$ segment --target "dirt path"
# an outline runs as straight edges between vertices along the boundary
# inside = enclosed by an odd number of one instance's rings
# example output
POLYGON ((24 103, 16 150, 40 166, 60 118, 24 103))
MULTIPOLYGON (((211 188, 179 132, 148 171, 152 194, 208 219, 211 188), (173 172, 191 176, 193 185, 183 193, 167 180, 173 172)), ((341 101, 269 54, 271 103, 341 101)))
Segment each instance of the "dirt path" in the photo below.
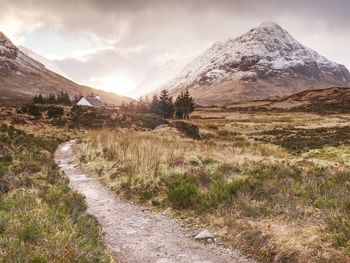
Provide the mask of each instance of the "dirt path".
POLYGON ((214 262, 253 262, 243 257, 238 251, 230 250, 214 244, 210 244, 206 245, 193 240, 192 233, 181 226, 178 222, 163 215, 149 211, 146 211, 140 207, 121 200, 98 181, 85 175, 72 163, 73 159, 73 151, 74 141, 60 145, 55 154, 55 160, 68 177, 70 181, 72 188, 85 196, 88 207, 88 212, 97 218, 103 229, 106 241, 111 250, 117 254, 118 259, 122 262, 162 263, 169 262, 179 263, 184 262, 192 263, 197 262, 205 263, 214 262))

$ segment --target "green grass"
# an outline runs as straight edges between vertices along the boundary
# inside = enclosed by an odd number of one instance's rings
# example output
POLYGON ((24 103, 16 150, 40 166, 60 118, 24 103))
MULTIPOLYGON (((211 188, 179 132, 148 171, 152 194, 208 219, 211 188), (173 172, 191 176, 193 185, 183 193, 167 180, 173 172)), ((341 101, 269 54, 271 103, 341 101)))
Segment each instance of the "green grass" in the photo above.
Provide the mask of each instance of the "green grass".
POLYGON ((10 148, 13 152, 13 157, 11 161, 0 161, 0 180, 1 184, 0 195, 0 262, 114 262, 103 243, 100 229, 95 219, 85 213, 86 205, 83 197, 70 189, 67 178, 59 172, 57 167, 53 160, 53 154, 59 142, 59 139, 48 139, 36 137, 13 127, 2 123, 0 127, 0 142, 10 148))

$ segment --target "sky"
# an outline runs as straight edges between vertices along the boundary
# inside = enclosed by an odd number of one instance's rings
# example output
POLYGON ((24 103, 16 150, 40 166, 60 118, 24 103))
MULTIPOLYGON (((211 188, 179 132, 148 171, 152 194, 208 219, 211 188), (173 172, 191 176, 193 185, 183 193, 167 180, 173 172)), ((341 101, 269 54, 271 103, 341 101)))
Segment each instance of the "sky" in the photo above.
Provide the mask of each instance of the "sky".
POLYGON ((179 0, 175 1, 163 0, 12 0, 0 0, 0 31, 4 32, 16 45, 22 45, 47 58, 52 60, 73 80, 79 83, 125 95, 137 96, 137 85, 161 65, 171 59, 179 59, 196 56, 216 42, 236 37, 250 29, 266 21, 277 22, 298 40, 330 59, 350 68, 350 54, 349 50, 350 36, 350 0, 264 0, 179 0))

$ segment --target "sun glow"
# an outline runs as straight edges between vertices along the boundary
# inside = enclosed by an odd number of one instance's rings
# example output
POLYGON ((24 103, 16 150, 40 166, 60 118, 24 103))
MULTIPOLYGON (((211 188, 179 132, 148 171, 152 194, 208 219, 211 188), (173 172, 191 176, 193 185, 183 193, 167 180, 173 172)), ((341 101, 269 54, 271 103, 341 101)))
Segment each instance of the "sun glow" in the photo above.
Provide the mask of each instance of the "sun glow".
POLYGON ((114 75, 116 76, 112 76, 100 78, 95 78, 90 80, 91 86, 105 90, 105 91, 114 92, 121 95, 127 95, 135 89, 136 85, 134 81, 127 77, 122 75, 114 75))

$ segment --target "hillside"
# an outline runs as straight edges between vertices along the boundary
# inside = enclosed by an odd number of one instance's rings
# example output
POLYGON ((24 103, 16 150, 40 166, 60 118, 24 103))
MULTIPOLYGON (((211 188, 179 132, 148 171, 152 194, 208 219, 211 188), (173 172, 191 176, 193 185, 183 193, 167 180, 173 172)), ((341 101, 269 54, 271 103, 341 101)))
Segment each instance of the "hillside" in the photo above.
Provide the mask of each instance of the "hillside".
POLYGON ((302 111, 320 113, 346 113, 350 112, 350 88, 340 87, 330 87, 332 88, 309 90, 294 94, 280 99, 272 100, 262 100, 245 103, 239 103, 232 105, 226 106, 226 108, 239 110, 268 111, 272 110, 283 111, 302 111))
POLYGON ((199 104, 206 105, 221 104, 281 97, 306 90, 327 88, 331 86, 350 86, 350 74, 346 67, 331 61, 309 48, 304 46, 290 35, 286 30, 274 23, 263 23, 258 27, 251 30, 239 37, 216 43, 191 62, 173 79, 162 85, 162 87, 170 90, 175 94, 186 88, 190 88, 191 93, 196 97, 199 104))
POLYGON ((47 69, 43 64, 28 56, 13 44, 4 34, 0 32, 0 103, 5 104, 18 103, 30 101, 33 96, 39 94, 47 95, 50 93, 58 93, 62 91, 67 92, 72 98, 75 96, 87 94, 91 92, 97 93, 101 96, 102 100, 109 104, 121 104, 122 101, 131 101, 132 99, 109 92, 98 90, 88 87, 82 86, 47 69))

